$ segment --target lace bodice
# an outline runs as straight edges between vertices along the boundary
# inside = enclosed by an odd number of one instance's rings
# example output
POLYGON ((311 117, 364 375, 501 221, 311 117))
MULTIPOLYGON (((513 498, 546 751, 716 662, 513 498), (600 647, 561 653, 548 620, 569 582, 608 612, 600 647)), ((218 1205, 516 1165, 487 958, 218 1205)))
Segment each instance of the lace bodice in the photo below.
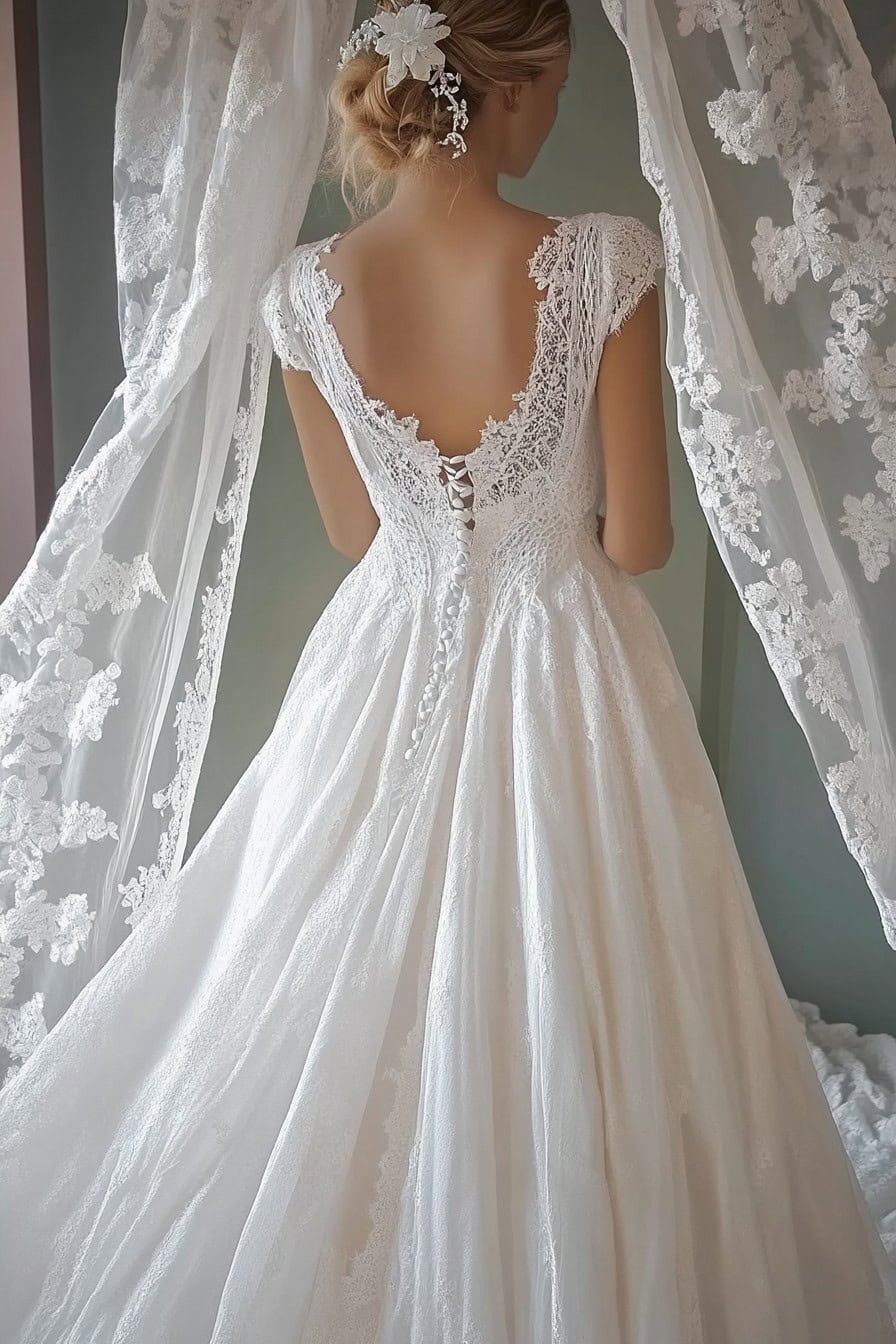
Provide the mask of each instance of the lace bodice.
POLYGON ((261 295, 261 312, 282 363, 310 372, 337 417, 381 524, 363 560, 369 578, 387 580, 398 604, 437 600, 439 609, 428 676, 421 692, 406 757, 415 758, 444 687, 463 614, 484 607, 493 618, 523 603, 548 573, 562 572, 583 546, 594 549, 603 485, 602 458, 594 392, 603 340, 628 318, 664 258, 660 237, 635 217, 589 214, 556 218, 529 261, 529 274, 540 294, 536 307, 535 344, 527 382, 507 417, 487 420, 472 451, 447 458, 432 439, 422 437, 417 416, 399 416, 390 406, 369 396, 346 356, 330 315, 342 287, 320 262, 338 236, 296 247, 267 282, 261 295))
POLYGON ((529 273, 539 291, 535 345, 528 381, 509 416, 487 420, 474 450, 448 459, 433 441, 420 436, 418 418, 399 415, 383 402, 369 397, 344 352, 329 315, 342 289, 321 261, 339 236, 297 246, 265 284, 259 304, 278 356, 287 366, 309 371, 337 417, 381 524, 374 545, 396 565, 401 589, 449 577, 467 591, 492 598, 508 584, 533 583, 549 562, 561 562, 564 550, 583 531, 593 535, 602 493, 602 465, 594 393, 603 340, 627 319, 664 259, 660 236, 635 217, 592 213, 557 219, 529 261, 529 273))

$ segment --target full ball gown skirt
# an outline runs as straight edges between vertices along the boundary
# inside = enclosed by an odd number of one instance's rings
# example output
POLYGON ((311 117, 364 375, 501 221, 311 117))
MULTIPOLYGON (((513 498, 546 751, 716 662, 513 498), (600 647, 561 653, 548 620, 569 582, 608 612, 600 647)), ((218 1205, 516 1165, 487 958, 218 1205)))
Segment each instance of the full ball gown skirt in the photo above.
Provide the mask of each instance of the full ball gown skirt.
MULTIPOLYGON (((886 1258, 757 917, 687 694, 658 621, 636 582, 605 557, 585 517, 558 528, 549 488, 528 496, 525 525, 510 546, 507 505, 487 506, 494 438, 471 454, 452 508, 427 514, 412 551, 389 511, 369 551, 342 583, 305 644, 273 732, 162 899, 98 973, 0 1097, 0 1340, 23 1344, 894 1344, 896 1291, 886 1258)), ((398 437, 436 493, 450 494, 434 456, 417 438, 398 437)), ((557 238, 581 237, 595 218, 605 240, 616 216, 571 220, 557 238)), ((653 271, 645 264, 630 283, 635 298, 653 271)))

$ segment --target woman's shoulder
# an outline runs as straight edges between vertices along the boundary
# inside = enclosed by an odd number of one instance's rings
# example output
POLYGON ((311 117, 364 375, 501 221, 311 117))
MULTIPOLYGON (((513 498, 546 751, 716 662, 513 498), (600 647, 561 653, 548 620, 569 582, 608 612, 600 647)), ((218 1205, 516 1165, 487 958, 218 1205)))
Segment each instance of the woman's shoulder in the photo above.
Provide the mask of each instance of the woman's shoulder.
POLYGON ((638 216, 600 211, 588 211, 566 216, 551 216, 560 223, 556 226, 561 232, 571 233, 576 241, 575 259, 570 272, 580 282, 609 294, 630 277, 650 276, 666 262, 661 235, 638 216))
POLYGON ((293 318, 303 306, 309 291, 309 278, 312 272, 317 269, 320 256, 333 244, 340 235, 333 234, 317 240, 298 242, 267 276, 260 286, 259 305, 266 322, 272 313, 292 312, 293 318))
POLYGON ((610 246, 623 246, 627 243, 653 250, 658 246, 662 252, 662 240, 658 231, 638 216, 630 214, 613 213, 605 211, 590 211, 563 217, 571 225, 577 227, 580 231, 589 233, 610 246))
POLYGON ((567 226, 574 229, 579 239, 573 273, 581 290, 594 296, 600 309, 607 314, 608 330, 615 330, 633 309, 646 289, 654 284, 657 270, 665 264, 665 252, 660 234, 638 216, 600 211, 590 211, 567 217, 567 226))
MULTIPOLYGON (((334 234, 323 239, 296 244, 265 279, 259 289, 258 312, 272 338, 275 351, 283 363, 293 368, 305 370, 309 367, 305 329, 310 314, 315 308, 312 274, 316 269, 319 256, 338 236, 334 234)), ((326 283, 323 275, 319 283, 326 283)))
POLYGON ((618 261, 624 265, 636 261, 643 261, 650 265, 658 266, 664 263, 664 248, 661 236, 657 229, 638 216, 631 214, 617 214, 606 212, 597 212, 592 217, 595 229, 601 240, 602 254, 606 262, 618 261))
POLYGON ((340 236, 337 232, 314 240, 308 240, 297 243, 280 262, 266 280, 264 288, 286 287, 294 278, 305 270, 316 265, 320 255, 327 251, 340 236))

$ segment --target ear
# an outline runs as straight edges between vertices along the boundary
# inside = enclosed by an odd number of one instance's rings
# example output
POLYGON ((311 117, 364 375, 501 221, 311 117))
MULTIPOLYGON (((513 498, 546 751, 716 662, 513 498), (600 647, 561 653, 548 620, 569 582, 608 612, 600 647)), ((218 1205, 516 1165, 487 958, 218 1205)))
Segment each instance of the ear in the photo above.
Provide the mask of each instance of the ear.
POLYGON ((516 83, 516 84, 505 86, 503 90, 503 97, 505 109, 510 112, 518 112, 522 93, 522 83, 516 83))

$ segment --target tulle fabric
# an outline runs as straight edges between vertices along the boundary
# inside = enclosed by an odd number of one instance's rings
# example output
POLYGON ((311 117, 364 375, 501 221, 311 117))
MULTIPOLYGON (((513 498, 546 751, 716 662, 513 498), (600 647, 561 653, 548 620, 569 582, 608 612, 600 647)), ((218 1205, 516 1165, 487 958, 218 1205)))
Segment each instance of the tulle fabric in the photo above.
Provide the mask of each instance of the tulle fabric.
MULTIPOLYGON (((896 464, 892 393, 896 372, 896 146, 890 111, 896 77, 888 4, 831 0, 603 0, 603 8, 628 54, 637 106, 641 168, 657 195, 666 260, 666 364, 675 392, 678 429, 710 534, 810 749, 849 851, 860 865, 879 910, 884 937, 896 949, 896 636, 896 464), (867 42, 865 51, 857 38, 851 10, 867 42)), ((800 918, 818 922, 809 907, 800 918)))
POLYGON ((82 988, 168 886, 185 852, 192 808, 211 723, 267 398, 271 347, 255 316, 260 283, 295 240, 317 171, 326 129, 326 94, 354 9, 353 0, 128 0, 117 101, 113 179, 120 331, 125 377, 100 415, 54 503, 52 514, 22 575, 0 606, 0 1087, 11 1081, 82 988))
POLYGON ((885 1344, 895 1340, 892 1275, 759 924, 688 699, 660 626, 637 585, 589 542, 518 604, 488 618, 474 605, 408 788, 405 748, 435 632, 428 606, 398 599, 378 559, 383 533, 338 590, 305 646, 273 732, 164 898, 96 975, 0 1099, 1 1337, 10 1344, 519 1344, 658 1344, 885 1344))

